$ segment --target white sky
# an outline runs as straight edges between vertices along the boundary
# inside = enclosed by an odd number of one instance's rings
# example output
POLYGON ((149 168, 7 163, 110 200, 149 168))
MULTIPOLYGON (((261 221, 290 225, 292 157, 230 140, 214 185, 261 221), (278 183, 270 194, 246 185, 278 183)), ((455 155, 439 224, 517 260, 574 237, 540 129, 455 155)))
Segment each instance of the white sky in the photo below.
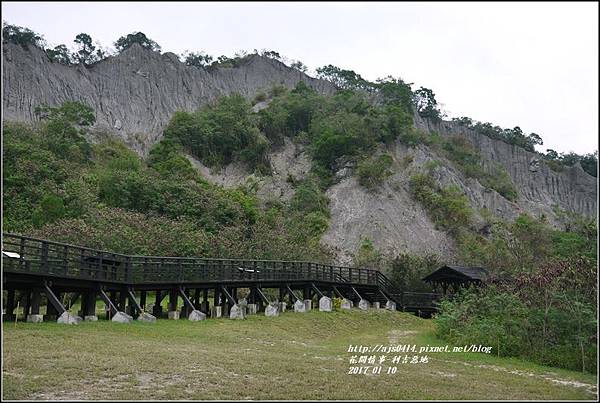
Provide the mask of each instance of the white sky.
POLYGON ((204 51, 216 57, 222 54, 231 55, 240 50, 271 49, 292 59, 301 60, 312 69, 329 64, 353 70, 370 80, 391 74, 419 86, 431 88, 449 116, 467 116, 507 127, 520 126, 526 133, 536 132, 545 140, 539 151, 551 148, 560 151, 590 152, 598 148, 598 4, 594 2, 582 3, 322 3, 106 3, 20 3, 2 2, 3 21, 28 27, 43 35, 50 45, 71 44, 77 34, 85 32, 108 48, 119 36, 140 30, 161 45, 164 52, 204 51))

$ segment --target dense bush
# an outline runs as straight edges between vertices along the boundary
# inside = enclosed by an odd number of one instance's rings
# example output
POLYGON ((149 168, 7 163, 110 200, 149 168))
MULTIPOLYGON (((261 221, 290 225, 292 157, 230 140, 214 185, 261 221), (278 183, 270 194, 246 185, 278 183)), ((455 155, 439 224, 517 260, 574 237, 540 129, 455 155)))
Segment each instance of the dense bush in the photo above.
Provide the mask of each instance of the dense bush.
POLYGON ((386 273, 390 279, 404 290, 414 292, 433 292, 432 288, 429 284, 422 281, 422 279, 441 266, 442 263, 439 257, 433 255, 419 256, 406 253, 402 253, 389 260, 386 264, 386 273))
POLYGON ((356 170, 356 173, 360 184, 368 189, 373 190, 380 186, 387 177, 392 174, 390 169, 393 161, 391 156, 388 154, 384 154, 377 157, 373 157, 365 159, 358 163, 356 170))
POLYGON ((596 268, 594 260, 573 257, 540 265, 536 269, 517 273, 494 285, 464 290, 451 300, 443 301, 436 319, 438 336, 456 344, 480 344, 492 346, 497 355, 524 357, 542 364, 595 373, 597 365, 596 326, 596 268))
POLYGON ((311 182, 301 184, 291 204, 272 207, 266 210, 260 210, 256 196, 246 188, 226 189, 206 183, 181 153, 181 145, 167 138, 154 146, 146 162, 119 141, 106 140, 94 145, 81 140, 90 150, 88 158, 78 159, 61 150, 61 136, 48 136, 48 124, 43 122, 35 126, 4 123, 4 195, 3 224, 6 231, 34 235, 128 253, 217 257, 233 257, 330 261, 330 254, 317 243, 328 222, 327 200, 318 186, 311 182))
POLYGON ((448 231, 453 234, 457 234, 460 230, 469 226, 471 220, 472 214, 468 200, 464 194, 456 186, 441 187, 436 184, 435 180, 430 173, 419 173, 414 175, 410 179, 410 188, 413 195, 424 206, 434 223, 439 227, 448 231))
POLYGON ((269 141, 258 129, 256 116, 252 112, 250 103, 240 95, 236 94, 222 98, 214 105, 205 107, 195 113, 183 112, 176 112, 164 132, 166 138, 178 141, 193 155, 209 166, 221 166, 229 163, 236 159, 242 160, 263 173, 269 172, 270 166, 267 155, 269 147, 269 141))

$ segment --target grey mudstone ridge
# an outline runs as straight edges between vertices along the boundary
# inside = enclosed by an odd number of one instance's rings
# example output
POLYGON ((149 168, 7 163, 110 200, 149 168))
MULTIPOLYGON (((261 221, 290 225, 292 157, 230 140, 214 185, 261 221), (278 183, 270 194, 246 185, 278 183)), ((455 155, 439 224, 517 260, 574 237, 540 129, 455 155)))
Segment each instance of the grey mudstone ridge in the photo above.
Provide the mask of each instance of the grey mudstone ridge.
POLYGON ((294 312, 300 313, 304 313, 307 312, 305 303, 301 300, 296 300, 293 307, 294 307, 294 312))
POLYGON ((43 315, 39 314, 29 314, 27 317, 27 322, 32 323, 39 323, 43 322, 43 315))
POLYGON ((114 322, 121 323, 129 323, 133 320, 132 316, 129 315, 124 312, 120 311, 119 311, 112 317, 112 321, 114 322))
POLYGON ((319 299, 319 311, 326 312, 331 312, 333 309, 333 303, 332 299, 326 296, 324 296, 319 299))
POLYGON ((205 314, 198 310, 194 310, 189 314, 188 319, 188 320, 193 321, 201 321, 206 319, 206 314, 205 314))
MULTIPOLYGON (((467 177, 442 155, 423 144, 410 148, 396 141, 388 151, 395 161, 407 161, 406 168, 395 169, 376 192, 370 192, 358 183, 352 164, 343 164, 335 173, 340 181, 328 189, 330 224, 320 240, 322 244, 335 250, 337 264, 351 264, 354 252, 359 248, 362 238, 370 238, 377 250, 386 251, 391 256, 406 252, 423 256, 433 253, 451 260, 457 256, 455 241, 444 231, 437 229, 420 203, 414 199, 409 187, 410 177, 429 161, 440 161, 435 180, 442 186, 455 185, 465 194, 475 213, 474 221, 483 228, 485 220, 478 212, 483 207, 497 217, 511 221, 524 212, 536 217, 545 216, 551 225, 560 226, 560 218, 554 207, 594 218, 597 211, 597 181, 577 164, 558 172, 553 170, 536 154, 519 147, 490 138, 452 121, 433 121, 414 113, 415 128, 430 132, 435 132, 444 138, 459 136, 467 139, 481 156, 481 169, 493 175, 497 166, 506 170, 518 194, 516 201, 508 200, 494 190, 486 188, 476 179, 467 177)), ((3 45, 3 118, 8 121, 36 122, 35 108, 43 104, 57 106, 66 101, 83 101, 95 110, 97 122, 88 135, 93 142, 104 133, 120 138, 131 148, 141 155, 147 155, 152 145, 159 141, 175 110, 194 111, 224 95, 236 92, 251 99, 260 92, 266 92, 275 84, 291 88, 301 80, 321 94, 335 93, 334 85, 326 81, 311 78, 274 60, 259 56, 251 56, 238 68, 218 68, 210 72, 183 64, 173 53, 156 53, 135 44, 119 54, 89 66, 69 66, 51 62, 43 50, 31 45, 28 50, 10 42, 3 45)), ((275 150, 269 154, 275 173, 258 185, 257 194, 263 200, 291 198, 294 190, 285 182, 289 173, 298 178, 310 171, 312 162, 304 146, 294 145, 286 138, 285 153, 275 150)), ((253 174, 233 163, 213 175, 198 161, 193 163, 210 182, 234 186, 244 183, 253 174)))
POLYGON ((396 303, 390 300, 388 300, 385 306, 386 309, 391 310, 396 310, 396 303))
POLYGON ((362 299, 359 301, 358 308, 362 310, 367 310, 370 308, 370 304, 369 301, 365 300, 366 299, 362 299))
POLYGON ((68 324, 77 324, 82 321, 82 318, 76 315, 74 315, 68 311, 66 311, 58 317, 57 322, 57 323, 68 324))
POLYGON ((237 93, 252 99, 260 92, 266 92, 275 85, 282 85, 291 89, 301 80, 319 92, 332 94, 336 90, 331 83, 310 77, 275 60, 257 55, 250 56, 240 67, 216 69, 212 72, 184 65, 175 54, 168 52, 162 54, 148 50, 136 43, 116 56, 112 56, 91 66, 68 66, 58 63, 52 63, 42 49, 32 46, 27 50, 18 45, 8 43, 3 45, 3 115, 5 119, 33 121, 35 117, 34 107, 44 104, 56 106, 66 101, 74 100, 86 103, 95 110, 98 131, 114 132, 138 153, 145 155, 161 135, 176 110, 194 111, 222 96, 237 93))
POLYGON ((341 303, 341 309, 351 309, 353 306, 352 301, 348 300, 349 299, 344 298, 341 303))
POLYGON ((265 316, 274 317, 279 316, 280 308, 279 310, 280 304, 276 302, 268 304, 265 308, 265 316))
POLYGON ((156 317, 146 312, 142 312, 138 317, 137 320, 139 321, 148 322, 152 322, 150 323, 156 322, 156 317))
POLYGON ((230 314, 229 315, 230 319, 245 319, 246 317, 243 307, 239 306, 238 304, 234 304, 231 308, 230 310, 230 314))

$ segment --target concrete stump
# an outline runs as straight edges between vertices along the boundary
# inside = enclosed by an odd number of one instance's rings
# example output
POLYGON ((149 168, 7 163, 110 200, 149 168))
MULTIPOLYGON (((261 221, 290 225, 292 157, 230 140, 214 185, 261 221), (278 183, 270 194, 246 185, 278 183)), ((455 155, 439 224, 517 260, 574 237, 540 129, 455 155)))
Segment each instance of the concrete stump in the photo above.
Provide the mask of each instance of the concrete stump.
POLYGON ((271 303, 265 307, 265 316, 274 317, 279 316, 279 306, 281 306, 277 303, 271 303))
POLYGON ((236 304, 235 304, 231 307, 230 312, 230 316, 229 314, 230 319, 245 319, 246 317, 245 313, 243 308, 236 304))
POLYGON ((206 314, 198 310, 194 310, 189 314, 188 319, 188 320, 193 321, 201 321, 206 319, 206 314))
POLYGON ((43 315, 39 314, 31 314, 27 316, 27 322, 32 323, 39 323, 43 322, 43 315))
POLYGON ((374 302, 373 304, 373 308, 375 309, 379 309, 381 308, 380 306, 380 302, 374 302))
POLYGON ((129 315, 124 312, 120 311, 113 316, 112 320, 113 322, 122 323, 129 323, 133 320, 132 316, 129 315))
POLYGON ((180 316, 180 312, 178 311, 168 311, 168 319, 178 320, 180 316))
POLYGON ((396 303, 390 300, 388 300, 386 304, 385 309, 390 310, 396 310, 396 303))
POLYGON ((297 300, 294 304, 294 312, 301 313, 305 313, 306 311, 306 306, 303 300, 297 300))
POLYGON ((312 300, 308 299, 306 299, 305 301, 304 299, 305 311, 307 312, 311 310, 312 308, 312 300))
POLYGON ((287 303, 285 302, 280 302, 279 305, 279 312, 283 313, 284 312, 285 312, 287 307, 287 303))
POLYGON ((352 308, 353 306, 352 302, 349 300, 345 298, 344 298, 341 303, 341 309, 345 309, 348 310, 352 308))
POLYGON ((248 316, 249 315, 253 315, 257 313, 258 309, 258 308, 257 304, 248 304, 247 309, 248 316))
POLYGON ((98 316, 94 315, 86 315, 88 316, 84 316, 84 321, 91 321, 93 322, 98 321, 98 316))
POLYGON ((326 312, 331 312, 333 309, 333 304, 332 299, 326 296, 324 296, 319 299, 319 311, 326 312))
POLYGON ((138 317, 137 320, 140 321, 153 323, 156 322, 156 317, 146 312, 142 312, 138 317))
POLYGON ((213 306, 211 309, 211 317, 214 318, 221 318, 222 316, 222 307, 220 306, 213 306))
POLYGON ((368 310, 370 306, 370 305, 369 301, 365 300, 366 299, 361 299, 359 302, 358 307, 359 309, 364 310, 368 310))
POLYGON ((76 315, 74 315, 67 311, 63 312, 59 317, 58 316, 57 323, 68 324, 77 324, 82 321, 82 318, 76 315))

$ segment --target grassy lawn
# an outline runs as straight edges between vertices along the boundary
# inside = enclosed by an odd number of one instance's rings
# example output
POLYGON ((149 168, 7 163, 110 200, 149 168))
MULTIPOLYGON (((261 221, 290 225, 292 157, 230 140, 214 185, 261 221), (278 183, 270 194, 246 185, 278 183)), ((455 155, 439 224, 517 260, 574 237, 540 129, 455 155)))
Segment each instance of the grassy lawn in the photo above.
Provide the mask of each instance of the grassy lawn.
MULTIPOLYGON (((259 314, 244 321, 222 319, 199 322, 159 320, 156 324, 143 323, 121 324, 104 321, 69 326, 55 324, 4 323, 3 352, 4 368, 3 375, 3 399, 410 399, 594 399, 596 391, 596 376, 541 366, 514 359, 505 359, 479 353, 429 353, 429 363, 395 365, 385 362, 379 375, 348 375, 351 356, 360 354, 347 352, 349 344, 367 346, 405 344, 421 346, 446 345, 433 337, 432 322, 398 312, 353 310, 331 313, 311 312, 304 314, 288 312, 277 318, 268 318, 259 314), (386 374, 388 366, 397 366, 396 374, 386 374)), ((401 353, 389 353, 388 358, 401 353)))

